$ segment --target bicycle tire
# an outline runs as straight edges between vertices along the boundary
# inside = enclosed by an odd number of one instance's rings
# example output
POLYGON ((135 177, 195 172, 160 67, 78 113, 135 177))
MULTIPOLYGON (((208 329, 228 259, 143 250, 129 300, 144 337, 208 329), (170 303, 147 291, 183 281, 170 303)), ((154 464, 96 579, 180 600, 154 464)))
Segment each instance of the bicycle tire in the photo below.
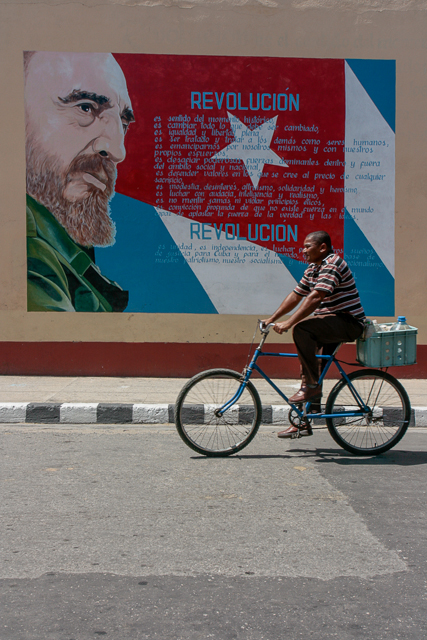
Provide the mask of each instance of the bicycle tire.
MULTIPOLYGON (((397 444, 405 434, 409 425, 411 412, 410 401, 406 391, 399 381, 388 373, 374 369, 368 369, 352 372, 348 377, 362 399, 371 409, 370 414, 362 416, 326 418, 328 430, 335 442, 347 451, 359 456, 378 455, 388 450, 397 444)), ((340 413, 351 408, 359 408, 346 380, 342 378, 334 387, 328 397, 325 409, 326 414, 340 413)))
POLYGON ((239 401, 221 416, 214 415, 215 408, 220 408, 233 397, 241 384, 242 374, 232 370, 224 369, 213 369, 202 372, 195 376, 186 383, 178 396, 175 406, 175 422, 178 433, 187 446, 204 456, 219 457, 228 456, 238 452, 248 445, 257 433, 262 419, 262 408, 259 395, 253 384, 249 381, 239 401))

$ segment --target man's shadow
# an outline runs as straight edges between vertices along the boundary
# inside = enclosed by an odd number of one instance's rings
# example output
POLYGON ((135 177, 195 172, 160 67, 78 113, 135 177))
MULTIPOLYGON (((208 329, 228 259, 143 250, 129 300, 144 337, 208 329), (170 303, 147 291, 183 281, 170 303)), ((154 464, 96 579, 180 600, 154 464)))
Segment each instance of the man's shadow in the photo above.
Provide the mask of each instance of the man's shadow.
POLYGON ((423 451, 390 450, 382 454, 374 456, 357 456, 340 449, 323 449, 317 448, 313 450, 299 449, 293 449, 294 453, 301 453, 304 458, 317 458, 317 462, 322 463, 330 463, 347 466, 382 466, 386 465, 401 466, 415 466, 427 464, 427 452, 423 451))

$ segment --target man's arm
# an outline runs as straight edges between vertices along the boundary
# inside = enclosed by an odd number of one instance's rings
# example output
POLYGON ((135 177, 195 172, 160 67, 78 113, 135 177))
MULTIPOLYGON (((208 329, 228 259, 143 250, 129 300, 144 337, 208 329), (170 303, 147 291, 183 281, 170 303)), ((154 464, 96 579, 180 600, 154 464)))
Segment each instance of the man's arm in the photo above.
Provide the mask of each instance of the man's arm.
MULTIPOLYGON (((280 334, 289 330, 293 326, 313 313, 320 305, 327 293, 326 291, 313 290, 307 297, 305 297, 303 302, 297 311, 287 320, 281 323, 277 323, 274 327, 275 331, 280 334)), ((281 317, 277 313, 272 316, 281 317)), ((281 304, 283 306, 287 299, 281 304)), ((295 294, 298 298, 300 297, 296 294, 295 294)))
POLYGON ((286 314, 293 310, 300 302, 303 297, 292 291, 285 299, 277 310, 273 313, 271 317, 262 321, 264 325, 266 325, 274 322, 281 317, 286 314))

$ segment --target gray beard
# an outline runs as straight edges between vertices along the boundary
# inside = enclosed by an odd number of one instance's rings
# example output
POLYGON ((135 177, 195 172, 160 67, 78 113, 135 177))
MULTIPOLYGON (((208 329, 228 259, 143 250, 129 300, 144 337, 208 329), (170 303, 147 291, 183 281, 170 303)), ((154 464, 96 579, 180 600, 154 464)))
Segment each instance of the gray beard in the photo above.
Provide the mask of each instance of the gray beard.
POLYGON ((116 176, 116 169, 108 159, 104 161, 99 155, 75 160, 65 174, 60 171, 56 159, 41 151, 40 146, 32 140, 27 138, 26 156, 27 182, 27 193, 50 211, 64 228, 73 240, 83 246, 110 246, 115 242, 116 227, 110 216, 110 209, 109 202, 114 194, 114 187, 116 176), (91 188, 89 194, 83 201, 71 202, 65 199, 63 195, 67 182, 67 177, 75 171, 79 169, 79 165, 86 165, 99 166, 100 162, 109 177, 108 183, 104 193, 95 187, 91 188))

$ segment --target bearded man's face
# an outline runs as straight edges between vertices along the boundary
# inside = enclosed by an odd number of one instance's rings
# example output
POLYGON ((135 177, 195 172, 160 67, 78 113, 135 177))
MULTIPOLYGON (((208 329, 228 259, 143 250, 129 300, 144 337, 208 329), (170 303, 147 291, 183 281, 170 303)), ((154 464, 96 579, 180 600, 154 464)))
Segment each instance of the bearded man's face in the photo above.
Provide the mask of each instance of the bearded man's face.
POLYGON ((123 73, 111 54, 91 54, 39 52, 32 55, 26 68, 26 120, 27 192, 51 211, 75 241, 84 246, 106 246, 114 242, 115 226, 110 217, 109 202, 113 195, 118 163, 125 158, 124 138, 128 125, 134 119, 123 73))

